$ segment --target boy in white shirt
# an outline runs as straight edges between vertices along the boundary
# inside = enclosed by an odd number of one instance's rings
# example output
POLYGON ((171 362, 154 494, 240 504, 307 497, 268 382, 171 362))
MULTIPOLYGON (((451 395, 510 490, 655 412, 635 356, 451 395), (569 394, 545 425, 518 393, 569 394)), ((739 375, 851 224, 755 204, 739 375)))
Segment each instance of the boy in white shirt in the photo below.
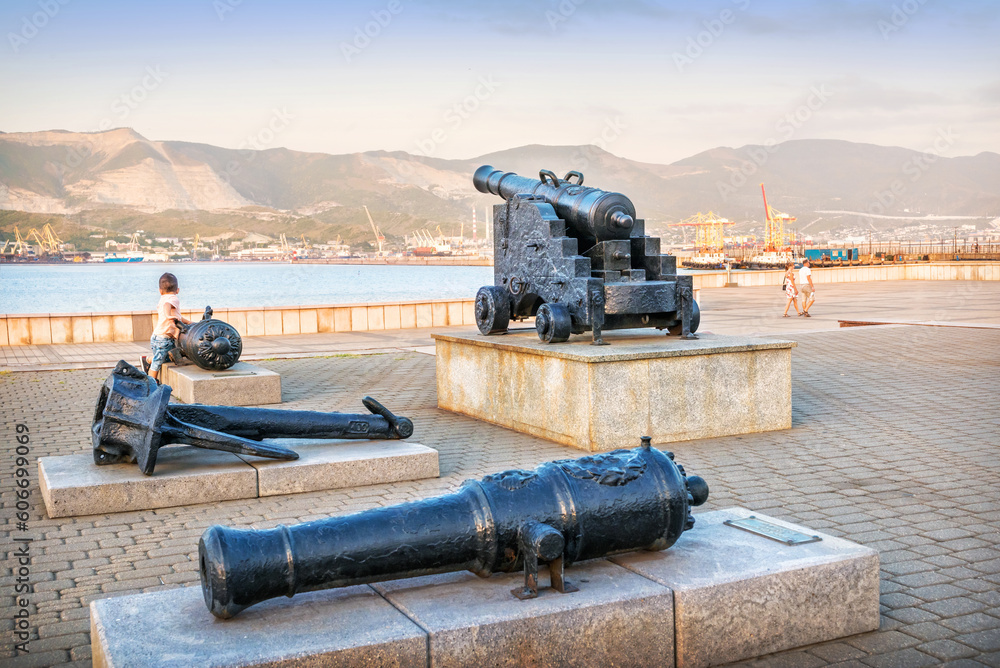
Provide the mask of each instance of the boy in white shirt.
POLYGON ((142 357, 143 370, 159 384, 158 376, 163 363, 168 361, 170 351, 176 347, 176 338, 179 333, 178 322, 190 325, 190 321, 182 317, 180 310, 178 280, 172 273, 164 273, 159 280, 160 299, 157 308, 158 319, 150 340, 152 354, 152 361, 148 363, 146 355, 142 357))
POLYGON ((808 311, 815 300, 815 296, 814 285, 811 276, 810 261, 805 259, 799 272, 798 286, 803 298, 803 310, 799 315, 807 317, 811 317, 808 311))

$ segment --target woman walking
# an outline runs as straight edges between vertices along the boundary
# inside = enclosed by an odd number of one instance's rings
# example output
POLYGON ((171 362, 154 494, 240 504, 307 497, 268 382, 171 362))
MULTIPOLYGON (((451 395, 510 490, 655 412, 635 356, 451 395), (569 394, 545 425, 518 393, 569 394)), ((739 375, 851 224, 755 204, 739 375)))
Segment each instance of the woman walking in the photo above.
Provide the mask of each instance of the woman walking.
POLYGON ((789 306, 794 304, 796 312, 801 315, 798 302, 798 292, 795 283, 795 278, 794 263, 790 261, 786 263, 786 271, 784 278, 783 286, 787 299, 786 305, 784 310, 783 317, 789 317, 788 312, 789 306))

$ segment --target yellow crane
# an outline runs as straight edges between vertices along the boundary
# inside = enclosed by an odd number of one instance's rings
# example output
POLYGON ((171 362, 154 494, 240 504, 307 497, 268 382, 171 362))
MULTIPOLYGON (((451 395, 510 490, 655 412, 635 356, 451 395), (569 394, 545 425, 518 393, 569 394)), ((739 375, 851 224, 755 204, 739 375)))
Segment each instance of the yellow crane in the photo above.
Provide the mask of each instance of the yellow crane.
POLYGON ((197 252, 199 247, 200 241, 200 234, 196 233, 193 241, 192 248, 192 259, 197 261, 197 252))
POLYGON ((61 239, 57 236, 49 223, 47 223, 42 227, 42 232, 48 243, 50 248, 50 252, 56 253, 60 250, 60 246, 64 244, 61 239))
POLYGON ((726 225, 731 225, 735 223, 710 212, 706 214, 699 212, 682 221, 668 225, 672 227, 695 227, 695 251, 712 253, 723 251, 725 242, 724 229, 726 225))
POLYGON ((785 224, 797 221, 796 217, 777 211, 768 205, 763 182, 761 186, 766 215, 764 248, 765 252, 770 251, 775 251, 785 245, 785 233, 784 228, 785 224))
POLYGON ((365 211, 375 236, 377 244, 377 256, 381 257, 384 255, 383 246, 385 239, 384 235, 381 231, 375 224, 369 211, 366 205, 362 205, 365 211))

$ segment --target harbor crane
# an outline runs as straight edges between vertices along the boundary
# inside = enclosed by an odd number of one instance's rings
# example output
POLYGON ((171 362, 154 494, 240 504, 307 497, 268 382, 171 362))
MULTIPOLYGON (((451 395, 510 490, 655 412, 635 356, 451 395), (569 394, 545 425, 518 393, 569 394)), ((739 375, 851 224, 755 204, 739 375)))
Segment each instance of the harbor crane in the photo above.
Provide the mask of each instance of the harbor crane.
POLYGON ((385 238, 381 230, 376 226, 366 205, 362 205, 370 223, 377 243, 377 257, 384 257, 383 245, 385 238))
POLYGON ((763 183, 761 183, 762 192, 766 214, 765 229, 764 252, 778 251, 780 247, 785 245, 785 233, 784 228, 786 224, 796 221, 797 218, 781 212, 774 209, 768 205, 763 183))

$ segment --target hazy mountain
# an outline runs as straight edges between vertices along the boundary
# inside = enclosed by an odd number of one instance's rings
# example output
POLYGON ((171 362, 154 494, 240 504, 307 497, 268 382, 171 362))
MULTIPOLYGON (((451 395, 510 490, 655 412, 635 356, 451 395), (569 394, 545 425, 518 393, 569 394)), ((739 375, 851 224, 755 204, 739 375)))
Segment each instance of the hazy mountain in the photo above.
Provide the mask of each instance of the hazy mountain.
POLYGON ((234 230, 313 235, 318 241, 342 233, 346 238, 371 236, 362 205, 367 205, 381 228, 391 235, 404 235, 417 228, 441 226, 449 233, 457 232, 459 221, 471 221, 471 207, 476 205, 480 221, 497 198, 474 192, 470 175, 481 163, 531 176, 544 167, 561 175, 572 169, 585 173, 586 184, 627 194, 653 229, 708 209, 738 222, 761 220, 763 212, 759 183, 766 183, 770 205, 800 218, 798 224, 812 232, 860 222, 894 228, 900 221, 876 218, 864 221, 842 211, 897 215, 1000 216, 1000 155, 989 152, 970 157, 937 157, 907 149, 831 140, 793 140, 774 146, 719 147, 668 165, 642 163, 621 158, 593 146, 524 146, 465 160, 445 160, 384 151, 337 155, 280 150, 244 151, 179 141, 150 141, 128 128, 98 133, 46 132, 0 134, 0 209, 69 216, 78 223, 126 231, 132 226, 162 233, 234 230))

